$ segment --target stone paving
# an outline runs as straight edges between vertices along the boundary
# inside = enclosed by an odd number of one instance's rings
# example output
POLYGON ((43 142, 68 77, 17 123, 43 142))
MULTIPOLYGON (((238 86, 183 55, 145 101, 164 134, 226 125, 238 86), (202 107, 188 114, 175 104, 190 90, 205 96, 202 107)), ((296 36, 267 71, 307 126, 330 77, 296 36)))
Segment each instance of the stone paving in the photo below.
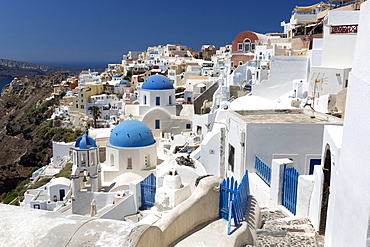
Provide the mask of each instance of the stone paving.
MULTIPOLYGON (((276 209, 261 208, 263 227, 257 230, 257 236, 256 247, 278 247, 289 246, 320 247, 323 245, 317 243, 314 229, 307 218, 288 217, 283 213, 276 209)), ((249 245, 250 247, 253 245, 249 245)))

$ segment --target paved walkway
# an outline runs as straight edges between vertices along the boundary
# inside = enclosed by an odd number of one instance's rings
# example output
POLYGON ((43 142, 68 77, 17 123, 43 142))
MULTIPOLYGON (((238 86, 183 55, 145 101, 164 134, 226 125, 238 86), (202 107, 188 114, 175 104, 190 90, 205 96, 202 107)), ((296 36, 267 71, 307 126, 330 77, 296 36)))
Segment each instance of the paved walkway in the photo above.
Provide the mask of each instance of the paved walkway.
MULTIPOLYGON (((314 229, 307 218, 288 217, 278 209, 261 208, 261 210, 263 225, 262 229, 257 229, 257 238, 256 245, 248 245, 248 247, 285 247, 289 246, 312 247, 323 247, 323 237, 316 234, 314 229)), ((219 246, 219 241, 222 235, 226 233, 227 221, 220 219, 215 221, 204 224, 198 227, 171 246, 176 247, 192 247, 209 246, 214 247, 219 246)))
POLYGON ((227 225, 226 221, 222 219, 218 219, 218 220, 210 222, 203 224, 192 231, 188 234, 184 236, 174 244, 169 246, 174 247, 197 247, 210 246, 214 247, 219 246, 219 241, 222 235, 222 234, 226 234, 227 225))

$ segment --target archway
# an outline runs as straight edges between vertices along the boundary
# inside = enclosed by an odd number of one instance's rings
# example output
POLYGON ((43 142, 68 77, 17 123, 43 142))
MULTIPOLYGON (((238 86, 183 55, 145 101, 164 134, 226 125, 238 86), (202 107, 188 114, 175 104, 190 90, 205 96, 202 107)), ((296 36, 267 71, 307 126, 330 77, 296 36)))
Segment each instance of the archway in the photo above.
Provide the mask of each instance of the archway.
POLYGON ((328 200, 329 202, 330 188, 331 168, 331 154, 330 147, 327 143, 325 154, 323 171, 324 175, 323 186, 322 197, 321 210, 320 217, 319 234, 324 235, 325 235, 326 222, 327 218, 328 200))
POLYGON ((248 69, 247 72, 247 84, 251 85, 252 83, 252 73, 250 69, 248 69))

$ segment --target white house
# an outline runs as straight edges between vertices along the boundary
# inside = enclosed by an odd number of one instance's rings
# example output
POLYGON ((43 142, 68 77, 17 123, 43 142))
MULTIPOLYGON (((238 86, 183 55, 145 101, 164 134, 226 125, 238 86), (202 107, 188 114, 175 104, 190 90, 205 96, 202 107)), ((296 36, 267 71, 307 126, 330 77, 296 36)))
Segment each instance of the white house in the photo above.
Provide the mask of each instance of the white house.
POLYGON ((259 156, 264 162, 271 166, 273 159, 282 158, 289 158, 294 161, 294 165, 300 174, 309 174, 312 159, 318 159, 321 157, 322 133, 324 128, 324 124, 341 124, 341 120, 336 118, 304 109, 293 109, 285 108, 278 104, 272 102, 268 104, 262 99, 249 96, 245 96, 230 103, 226 102, 222 103, 216 114, 209 114, 204 116, 200 116, 194 119, 194 132, 200 130, 204 137, 200 148, 194 155, 204 166, 209 173, 223 177, 232 175, 240 180, 246 170, 253 171, 254 169, 255 156, 259 156), (252 100, 248 101, 238 102, 244 98, 252 100))
POLYGON ((349 75, 348 91, 345 116, 343 129, 327 128, 322 149, 322 164, 315 171, 315 182, 314 191, 311 198, 310 218, 315 228, 325 233, 325 247, 352 246, 369 246, 370 225, 369 221, 370 211, 370 183, 369 176, 370 172, 369 163, 369 145, 370 133, 369 128, 370 114, 368 110, 368 96, 370 92, 370 74, 368 69, 370 49, 369 41, 370 37, 370 2, 363 2, 361 6, 357 37, 353 62, 353 68, 349 75))
POLYGON ((70 183, 71 183, 69 179, 62 177, 57 178, 52 178, 50 182, 37 189, 31 189, 27 190, 24 194, 24 200, 21 204, 21 207, 27 207, 37 209, 53 211, 55 209, 61 206, 65 200, 67 195, 70 190, 70 183))
POLYGON ((330 94, 335 94, 348 86, 348 79, 352 66, 357 33, 357 29, 359 20, 359 11, 329 11, 323 22, 323 39, 313 39, 313 48, 309 53, 310 65, 309 70, 309 86, 308 95, 314 109, 323 112, 328 112, 328 103, 330 94))

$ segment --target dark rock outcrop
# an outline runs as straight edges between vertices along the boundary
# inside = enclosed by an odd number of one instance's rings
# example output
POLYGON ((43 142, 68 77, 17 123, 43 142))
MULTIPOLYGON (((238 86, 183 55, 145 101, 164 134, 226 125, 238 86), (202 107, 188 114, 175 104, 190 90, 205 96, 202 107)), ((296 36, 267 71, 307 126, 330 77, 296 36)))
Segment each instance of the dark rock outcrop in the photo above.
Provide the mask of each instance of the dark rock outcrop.
POLYGON ((29 177, 32 171, 39 167, 48 164, 49 160, 52 155, 52 148, 50 144, 44 145, 36 145, 37 138, 36 134, 41 124, 51 115, 54 106, 58 104, 58 96, 51 100, 45 101, 46 98, 50 97, 53 92, 53 85, 58 84, 67 78, 68 73, 56 73, 32 78, 28 78, 15 94, 8 91, 9 85, 4 87, 3 91, 3 95, 0 99, 0 113, 2 114, 0 124, 0 195, 12 188, 14 188, 18 181, 29 177))

